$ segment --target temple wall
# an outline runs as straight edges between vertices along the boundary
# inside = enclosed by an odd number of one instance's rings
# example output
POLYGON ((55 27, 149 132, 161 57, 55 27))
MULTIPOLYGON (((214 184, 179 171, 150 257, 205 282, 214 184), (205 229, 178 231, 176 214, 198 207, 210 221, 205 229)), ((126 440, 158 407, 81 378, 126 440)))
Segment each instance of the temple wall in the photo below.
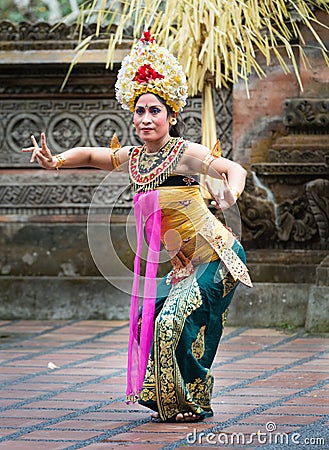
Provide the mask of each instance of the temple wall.
MULTIPOLYGON (((112 95, 118 64, 129 46, 119 48, 113 72, 104 69, 104 49, 97 48, 87 54, 74 71, 63 91, 59 89, 67 72, 74 44, 69 27, 63 27, 54 33, 47 24, 13 26, 4 22, 0 27, 0 263, 0 319, 32 318, 43 319, 95 318, 128 319, 134 248, 133 234, 129 232, 132 197, 126 176, 88 169, 44 171, 28 163, 28 157, 20 152, 21 147, 29 146, 31 133, 39 138, 41 131, 46 131, 50 146, 56 153, 77 145, 107 145, 115 131, 122 144, 138 142, 131 125, 131 114, 120 109, 112 95)), ((242 84, 235 85, 233 89, 214 93, 217 129, 224 155, 240 162, 249 170, 246 191, 239 201, 242 226, 242 241, 246 249, 254 288, 239 287, 228 320, 231 325, 276 326, 300 326, 315 331, 328 330, 329 266, 328 256, 329 216, 328 206, 329 104, 329 73, 316 54, 310 54, 313 72, 301 72, 305 90, 301 93, 294 75, 285 75, 274 63, 267 71, 267 77, 262 80, 251 77, 249 99, 242 84)), ((197 97, 189 100, 182 117, 186 125, 185 138, 201 142, 202 99, 197 97)), ((169 266, 163 262, 159 272, 164 274, 169 266)))
MULTIPOLYGON (((274 318, 284 302, 290 306, 285 312, 287 323, 296 323, 298 307, 305 309, 305 327, 315 330, 328 329, 329 307, 328 251, 329 247, 329 69, 325 64, 314 41, 314 49, 310 46, 306 51, 310 68, 306 71, 300 59, 302 91, 294 73, 284 75, 281 70, 274 62, 266 71, 267 76, 262 79, 251 77, 249 85, 249 99, 243 83, 235 84, 233 92, 233 129, 232 133, 234 158, 249 168, 248 185, 240 206, 244 233, 242 238, 248 251, 249 264, 256 288, 245 295, 253 306, 245 311, 246 317, 260 308, 267 317, 266 311, 269 304, 274 318)), ((329 48, 329 31, 322 28, 317 30, 325 45, 329 48)), ((321 14, 319 19, 325 21, 327 16, 321 14)), ((292 69, 291 62, 286 60, 287 65, 292 69)))

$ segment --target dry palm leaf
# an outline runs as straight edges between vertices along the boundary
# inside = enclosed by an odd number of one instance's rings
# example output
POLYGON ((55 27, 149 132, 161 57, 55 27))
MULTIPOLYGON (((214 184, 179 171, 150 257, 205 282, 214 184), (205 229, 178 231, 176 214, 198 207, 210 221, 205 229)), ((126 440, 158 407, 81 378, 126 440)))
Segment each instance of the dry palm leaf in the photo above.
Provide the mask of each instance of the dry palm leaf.
POLYGON ((307 47, 318 48, 325 64, 329 67, 329 52, 318 34, 317 29, 329 29, 329 0, 143 0, 95 0, 84 5, 77 23, 82 37, 83 26, 91 20, 97 21, 95 35, 80 39, 75 58, 67 75, 83 53, 97 40, 107 40, 108 48, 107 67, 112 67, 115 49, 126 39, 136 42, 146 28, 150 28, 159 45, 164 46, 176 56, 182 65, 188 80, 190 97, 203 92, 203 143, 212 149, 216 141, 216 127, 211 93, 213 85, 217 88, 225 87, 240 80, 244 81, 248 94, 248 77, 254 73, 260 77, 266 76, 265 70, 260 61, 264 60, 267 66, 277 61, 285 73, 294 72, 302 90, 299 64, 303 64, 306 69, 310 67, 306 51, 307 47), (320 23, 317 17, 317 11, 325 11, 325 23, 320 23), (312 40, 307 41, 306 36, 311 34, 312 40))
POLYGON ((82 40, 77 50, 78 56, 96 39, 108 40, 108 66, 112 65, 115 47, 125 38, 139 39, 144 29, 150 27, 159 44, 164 46, 174 53, 182 64, 189 81, 189 94, 193 96, 202 91, 207 77, 211 74, 217 88, 236 82, 240 79, 244 80, 247 86, 248 76, 253 72, 260 76, 265 74, 257 59, 259 55, 263 56, 267 65, 271 64, 276 59, 285 72, 294 71, 302 89, 299 73, 299 65, 300 59, 307 67, 308 63, 305 49, 309 45, 302 31, 309 31, 313 37, 312 46, 316 45, 320 50, 326 64, 328 64, 328 51, 316 30, 320 27, 328 28, 327 24, 318 22, 316 11, 321 10, 329 15, 329 2, 325 0, 207 0, 133 0, 129 1, 99 0, 86 5, 82 8, 78 23, 81 26, 96 17, 96 28, 95 35, 82 40))

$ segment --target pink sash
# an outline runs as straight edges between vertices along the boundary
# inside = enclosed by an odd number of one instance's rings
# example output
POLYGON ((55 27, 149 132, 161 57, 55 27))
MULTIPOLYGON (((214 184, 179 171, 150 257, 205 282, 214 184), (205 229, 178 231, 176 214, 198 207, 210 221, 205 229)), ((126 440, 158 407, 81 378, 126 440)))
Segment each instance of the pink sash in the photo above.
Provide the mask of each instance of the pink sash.
POLYGON ((130 314, 130 332, 128 348, 127 389, 127 402, 136 401, 142 388, 149 355, 153 339, 154 316, 156 293, 156 277, 159 259, 161 224, 161 211, 159 201, 159 190, 149 191, 149 192, 136 194, 134 198, 134 210, 136 222, 137 243, 137 247, 134 265, 134 276, 131 301, 130 314), (145 223, 145 229, 148 246, 148 251, 144 281, 144 290, 142 316, 142 322, 138 346, 139 291, 140 287, 140 263, 143 240, 143 218, 145 223))

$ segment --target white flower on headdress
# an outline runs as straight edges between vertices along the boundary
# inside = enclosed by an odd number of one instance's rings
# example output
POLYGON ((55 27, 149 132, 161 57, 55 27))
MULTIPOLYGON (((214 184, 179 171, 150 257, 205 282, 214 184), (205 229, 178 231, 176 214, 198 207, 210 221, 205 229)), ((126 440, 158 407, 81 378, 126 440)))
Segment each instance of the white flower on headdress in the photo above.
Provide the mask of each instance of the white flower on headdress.
POLYGON ((145 31, 142 37, 130 54, 123 59, 122 63, 115 86, 116 98, 123 108, 133 111, 136 98, 143 93, 150 92, 158 95, 164 99, 168 105, 176 112, 186 105, 188 87, 185 76, 181 66, 175 57, 166 49, 157 45, 151 35, 149 31, 145 31))

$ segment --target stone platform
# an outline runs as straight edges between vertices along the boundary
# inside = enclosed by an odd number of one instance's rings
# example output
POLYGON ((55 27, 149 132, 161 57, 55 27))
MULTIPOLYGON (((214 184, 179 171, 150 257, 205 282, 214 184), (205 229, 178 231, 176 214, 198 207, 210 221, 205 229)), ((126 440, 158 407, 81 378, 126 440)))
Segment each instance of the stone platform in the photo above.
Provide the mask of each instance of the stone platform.
POLYGON ((212 370, 215 380, 212 405, 215 416, 198 423, 155 423, 150 421, 149 411, 137 404, 126 405, 125 400, 126 352, 129 329, 126 321, 0 321, 0 448, 11 450, 71 450, 85 448, 89 450, 109 450, 122 449, 147 450, 202 449, 206 448, 279 450, 308 449, 326 450, 329 446, 329 422, 328 335, 309 335, 302 330, 288 332, 272 329, 255 329, 247 327, 226 327, 212 370))

